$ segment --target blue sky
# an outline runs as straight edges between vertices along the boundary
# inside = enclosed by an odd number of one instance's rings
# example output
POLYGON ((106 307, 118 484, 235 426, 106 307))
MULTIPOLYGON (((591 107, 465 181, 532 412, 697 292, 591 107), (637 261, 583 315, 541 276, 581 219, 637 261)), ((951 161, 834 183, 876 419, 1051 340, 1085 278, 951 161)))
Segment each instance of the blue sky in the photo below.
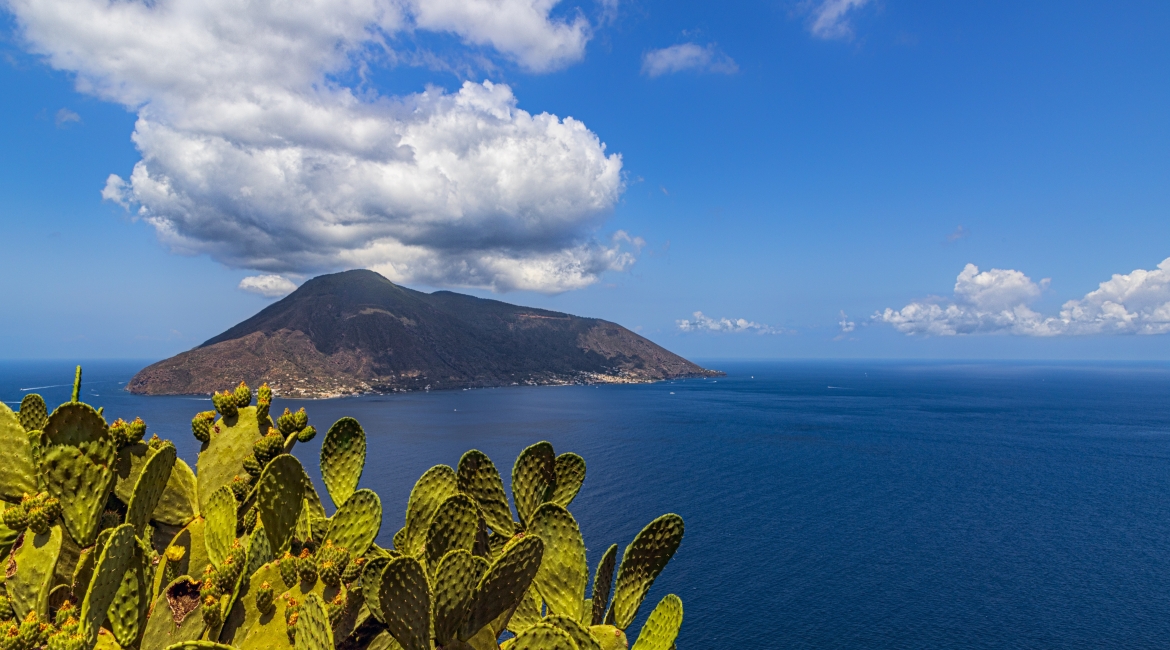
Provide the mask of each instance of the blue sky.
POLYGON ((6 241, 0 260, 0 357, 163 357, 191 347, 257 311, 297 283, 323 272, 366 265, 421 291, 444 288, 617 321, 686 356, 706 357, 1170 358, 1170 246, 1170 7, 1163 3, 935 3, 886 0, 712 3, 615 0, 549 3, 519 0, 365 0, 307 2, 290 18, 265 1, 237 13, 228 2, 107 3, 103 0, 6 0, 0 24, 0 214, 6 241))

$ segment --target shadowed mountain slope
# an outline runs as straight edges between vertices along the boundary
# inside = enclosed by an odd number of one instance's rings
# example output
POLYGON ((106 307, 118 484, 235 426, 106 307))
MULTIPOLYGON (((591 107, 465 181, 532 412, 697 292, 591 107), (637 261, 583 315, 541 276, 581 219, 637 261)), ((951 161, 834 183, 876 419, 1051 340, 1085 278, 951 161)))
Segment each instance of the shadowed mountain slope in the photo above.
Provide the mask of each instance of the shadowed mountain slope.
POLYGON ((207 394, 245 379, 253 387, 266 380, 276 393, 289 397, 321 397, 372 392, 536 384, 643 382, 674 378, 722 375, 702 368, 612 322, 523 307, 446 291, 428 294, 401 287, 367 269, 314 277, 288 296, 196 348, 142 369, 128 384, 128 391, 145 394, 207 394))

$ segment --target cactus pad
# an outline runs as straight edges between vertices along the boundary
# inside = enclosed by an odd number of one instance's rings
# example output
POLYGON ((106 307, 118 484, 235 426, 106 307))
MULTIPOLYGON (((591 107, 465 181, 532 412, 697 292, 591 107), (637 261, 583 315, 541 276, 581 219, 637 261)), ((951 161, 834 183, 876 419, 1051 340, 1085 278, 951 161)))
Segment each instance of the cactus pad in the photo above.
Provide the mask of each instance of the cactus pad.
POLYGON ((257 489, 257 502, 261 522, 269 540, 271 549, 278 555, 288 549, 297 521, 304 506, 304 469, 292 455, 282 454, 271 461, 265 468, 258 482, 257 489))
POLYGON ((28 432, 40 430, 43 431, 48 421, 48 414, 47 407, 42 397, 39 394, 32 393, 24 395, 20 403, 19 420, 22 427, 28 432))
POLYGON ((237 515, 238 505, 234 495, 229 486, 222 486, 213 493, 207 504, 204 514, 205 519, 204 538, 208 557, 213 565, 218 568, 230 552, 232 545, 236 541, 237 515))
POLYGON ((380 530, 382 515, 382 509, 379 497, 371 490, 363 489, 352 493, 331 519, 324 539, 348 550, 351 556, 357 557, 366 553, 380 530))
POLYGON ((529 519, 539 506, 549 500, 554 493, 556 485, 555 453, 551 444, 547 442, 540 442, 523 450, 515 462, 512 475, 513 500, 521 523, 527 526, 529 519))
POLYGON ((366 562, 362 570, 361 589, 364 603, 374 617, 379 620, 383 620, 379 602, 379 592, 381 585, 381 573, 392 558, 386 557, 375 557, 366 562))
POLYGON ((473 593, 466 620, 460 630, 459 639, 465 642, 499 617, 517 606, 531 585, 541 563, 544 545, 538 537, 529 535, 508 546, 480 580, 473 593))
MULTIPOLYGON (((51 446, 44 452, 41 462, 41 470, 47 491, 60 501, 62 508, 62 518, 71 537, 84 547, 92 544, 97 532, 106 499, 114 478, 114 472, 108 464, 100 464, 80 449, 71 445, 64 444, 51 446)), ((112 457, 113 451, 109 441, 97 440, 92 447, 105 445, 112 457)))
POLYGON ((446 645, 454 638, 466 614, 473 590, 481 577, 480 566, 467 550, 457 549, 450 552, 443 557, 434 573, 433 587, 434 603, 434 634, 436 645, 446 645))
POLYGON ((206 505, 212 493, 220 487, 229 484, 236 475, 245 475, 244 460, 253 454, 253 443, 262 435, 254 407, 240 408, 234 417, 219 420, 214 424, 212 437, 206 448, 199 455, 196 468, 198 476, 199 506, 201 512, 206 505))
POLYGON ((181 641, 166 647, 164 650, 236 650, 231 646, 210 641, 202 640, 194 640, 192 641, 181 641))
POLYGON ((357 488, 364 467, 366 454, 366 436, 357 420, 347 417, 339 420, 330 427, 322 444, 320 452, 320 464, 323 480, 335 506, 339 508, 347 501, 357 488))
POLYGON ((297 629, 294 646, 296 650, 334 650, 334 641, 330 621, 325 609, 325 605, 321 598, 315 593, 310 593, 305 598, 301 607, 296 625, 297 629))
POLYGON ((567 633, 573 640, 579 650, 601 650, 600 645, 587 628, 582 626, 578 621, 565 616, 551 615, 544 619, 545 623, 553 625, 567 633))
POLYGON ((396 549, 407 554, 418 554, 422 548, 431 519, 441 503, 458 492, 457 479, 454 470, 444 465, 438 465, 427 470, 416 483, 410 494, 406 514, 406 530, 404 546, 395 545, 396 549))
POLYGON ((100 414, 89 405, 77 402, 70 402, 61 405, 50 415, 44 429, 46 445, 64 444, 79 446, 84 443, 107 438, 107 424, 100 414))
POLYGON ((198 590, 188 577, 184 576, 173 581, 161 590, 151 607, 152 614, 147 620, 140 647, 146 650, 152 650, 166 647, 179 642, 197 640, 204 628, 198 602, 198 590))
POLYGON ((162 497, 167 486, 172 469, 177 459, 174 445, 167 442, 145 462, 136 483, 127 509, 126 522, 134 526, 136 534, 141 537, 151 516, 162 497))
POLYGON ((643 600, 654 581, 678 548, 684 533, 683 519, 675 514, 666 514, 654 520, 639 533, 625 550, 617 576, 611 612, 607 619, 623 631, 632 623, 643 600))
MULTIPOLYGON (((193 470, 181 459, 176 459, 165 487, 158 503, 149 518, 171 526, 184 526, 191 521, 198 512, 196 479, 193 470)), ((114 490, 117 497, 124 503, 128 504, 133 494, 134 488, 147 461, 159 451, 144 443, 138 443, 119 448, 115 469, 117 476, 114 490)))
POLYGON ((543 601, 537 592, 535 588, 530 588, 524 595, 509 621, 507 629, 517 635, 542 620, 542 609, 543 601))
POLYGON ((614 544, 608 548, 599 562, 594 578, 591 596, 592 625, 599 625, 603 623, 606 610, 608 606, 612 586, 618 546, 614 544))
POLYGON ((681 599, 673 594, 667 594, 651 613, 642 628, 632 650, 669 650, 673 647, 683 620, 683 608, 681 599))
POLYGON ((6 404, 0 403, 0 496, 13 501, 19 500, 23 494, 37 492, 36 472, 32 459, 32 451, 28 436, 17 417, 6 404))
POLYGON ((433 575, 442 557, 452 550, 461 549, 471 551, 475 541, 479 517, 477 508, 471 497, 464 494, 456 494, 443 502, 433 516, 426 536, 424 557, 429 574, 433 575))
POLYGON ((552 497, 550 501, 567 508, 581 489, 586 473, 586 464, 583 458, 573 453, 565 453, 556 457, 555 463, 556 479, 556 486, 552 497))
POLYGON ((125 647, 133 645, 139 637, 149 601, 141 552, 137 551, 129 563, 129 567, 124 573, 114 598, 107 611, 108 624, 119 644, 125 647))
POLYGON ((6 581, 7 593, 14 611, 20 618, 24 618, 29 612, 36 612, 37 616, 44 618, 48 613, 48 598, 62 546, 63 535, 60 526, 54 526, 42 535, 33 535, 31 531, 26 531, 19 547, 14 550, 9 561, 9 571, 15 570, 6 581))
POLYGON ((274 554, 271 548, 269 540, 263 530, 259 530, 254 532, 249 538, 246 565, 244 572, 244 576, 251 576, 264 565, 270 562, 274 559, 274 554))
POLYGON ((627 650, 629 646, 626 636, 623 631, 618 628, 611 625, 594 625, 589 628, 592 635, 597 639, 602 650, 627 650))
POLYGON ((383 619, 389 632, 405 650, 430 650, 431 599, 427 579, 421 564, 410 556, 391 559, 383 571, 378 601, 383 619))
POLYGON ((554 503, 545 503, 533 514, 528 532, 539 536, 544 544, 543 560, 533 583, 547 605, 550 613, 565 616, 576 621, 580 620, 588 577, 588 569, 584 542, 577 523, 570 513, 563 507, 554 503))
POLYGON ((136 546, 133 528, 130 524, 123 524, 112 531, 95 565, 82 606, 80 619, 83 633, 91 645, 96 642, 98 631, 107 616, 107 612, 119 589, 123 576, 133 560, 136 546))
POLYGON ((515 638, 508 650, 579 650, 569 633, 549 623, 542 622, 531 627, 515 638))
POLYGON ((493 463, 484 453, 477 450, 472 450, 465 453, 460 460, 457 473, 458 489, 475 499, 488 526, 494 531, 503 535, 510 536, 515 532, 514 523, 500 475, 493 463))

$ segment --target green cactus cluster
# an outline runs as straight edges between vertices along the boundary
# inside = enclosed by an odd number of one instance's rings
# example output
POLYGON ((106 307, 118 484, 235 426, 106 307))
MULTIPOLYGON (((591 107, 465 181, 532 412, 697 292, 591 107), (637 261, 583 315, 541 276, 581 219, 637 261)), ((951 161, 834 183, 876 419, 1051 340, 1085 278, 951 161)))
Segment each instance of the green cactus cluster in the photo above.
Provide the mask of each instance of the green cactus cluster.
MULTIPOLYGON (((191 431, 202 446, 194 469, 178 458, 173 444, 154 435, 148 441, 143 420, 106 422, 101 411, 79 401, 81 373, 78 368, 72 400, 49 412, 40 396, 26 395, 17 414, 0 403, 0 499, 6 502, 0 527, 0 552, 8 554, 7 571, 0 575, 0 650, 362 650, 613 650, 630 648, 626 636, 653 584, 681 543, 684 522, 668 513, 648 524, 621 552, 612 544, 591 573, 579 525, 568 509, 586 478, 585 460, 542 441, 523 450, 511 468, 510 495, 495 464, 482 451, 467 451, 455 467, 439 465, 422 474, 406 501, 405 524, 385 547, 379 545, 384 507, 376 493, 360 486, 366 458, 366 435, 358 421, 345 417, 329 427, 320 450, 320 473, 334 510, 330 516, 302 463, 290 452, 316 435, 304 408, 271 418, 272 391, 264 384, 253 394, 245 383, 212 396, 215 409, 194 415, 191 431)), ((670 593, 652 609, 633 650, 672 650, 682 622, 682 600, 670 593)))
POLYGON ((3 522, 6 527, 15 532, 20 532, 27 528, 37 535, 48 533, 50 523, 60 517, 62 512, 60 501, 45 492, 41 492, 33 496, 25 494, 19 503, 6 507, 3 513, 3 522))

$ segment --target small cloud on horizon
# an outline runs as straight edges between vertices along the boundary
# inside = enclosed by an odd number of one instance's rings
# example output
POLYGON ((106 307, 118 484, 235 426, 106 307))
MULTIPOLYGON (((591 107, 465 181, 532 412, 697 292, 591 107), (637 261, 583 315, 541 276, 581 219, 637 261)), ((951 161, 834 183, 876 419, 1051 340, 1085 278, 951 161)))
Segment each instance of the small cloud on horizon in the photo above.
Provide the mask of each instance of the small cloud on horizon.
POLYGON ((784 333, 783 328, 774 328, 767 325, 740 318, 736 319, 724 318, 714 319, 706 316, 700 311, 693 312, 692 319, 681 319, 676 321, 678 329, 684 332, 711 332, 734 333, 779 334, 784 333))
POLYGON ((281 275, 271 274, 244 277, 237 286, 241 290, 270 298, 277 298, 282 297, 296 290, 298 285, 281 275))
POLYGON ((720 50, 714 42, 702 47, 694 42, 689 42, 647 52, 643 57, 642 73, 652 78, 684 71, 693 71, 702 73, 735 74, 739 69, 735 61, 728 55, 720 50))
POLYGON ((839 315, 840 317, 839 325, 842 333, 849 333, 855 331, 856 323, 853 321, 849 321, 845 312, 842 310, 839 315))

